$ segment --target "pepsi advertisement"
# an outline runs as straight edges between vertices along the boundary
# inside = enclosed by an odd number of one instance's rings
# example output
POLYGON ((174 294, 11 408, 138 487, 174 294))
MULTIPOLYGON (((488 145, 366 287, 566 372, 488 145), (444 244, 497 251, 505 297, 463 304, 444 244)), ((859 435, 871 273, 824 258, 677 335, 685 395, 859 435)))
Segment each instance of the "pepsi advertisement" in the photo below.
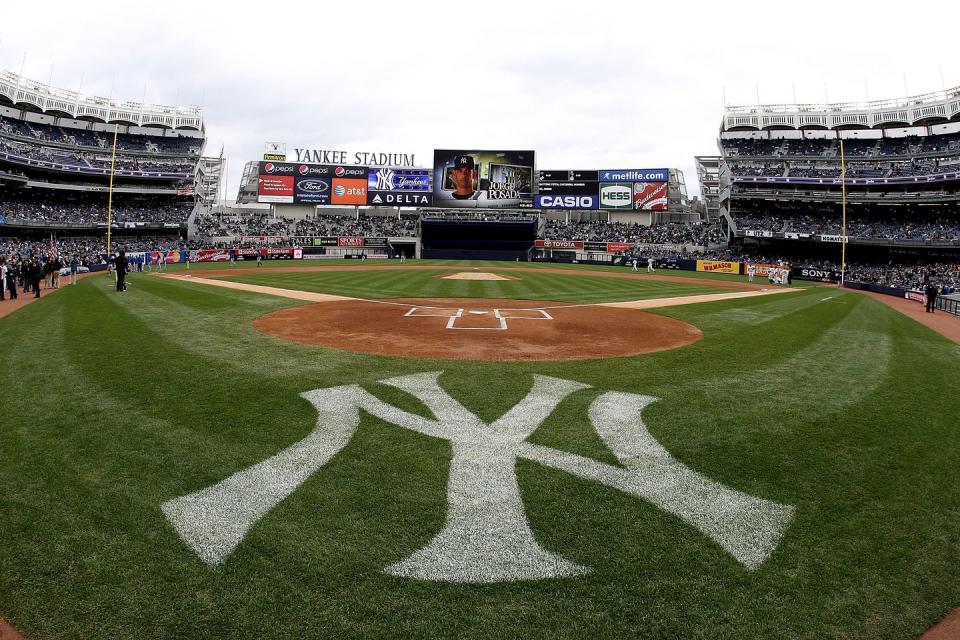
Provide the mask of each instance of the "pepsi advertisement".
POLYGON ((535 152, 531 150, 507 151, 473 150, 435 150, 434 155, 432 190, 434 206, 453 208, 530 208, 534 206, 533 190, 535 171, 535 152))
POLYGON ((314 206, 321 206, 335 204, 366 204, 367 190, 360 182, 365 183, 368 176, 369 166, 331 165, 262 161, 258 168, 258 202, 280 204, 304 204, 314 206), (350 195, 338 198, 332 198, 338 185, 344 193, 350 188, 350 195))

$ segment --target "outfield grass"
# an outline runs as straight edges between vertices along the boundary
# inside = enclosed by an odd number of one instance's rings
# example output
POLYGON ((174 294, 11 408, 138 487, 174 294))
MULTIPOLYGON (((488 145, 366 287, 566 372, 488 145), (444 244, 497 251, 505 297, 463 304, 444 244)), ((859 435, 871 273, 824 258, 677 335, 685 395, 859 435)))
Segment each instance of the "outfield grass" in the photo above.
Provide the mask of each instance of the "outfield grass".
MULTIPOLYGON (((92 277, 0 319, 0 614, 36 640, 51 638, 604 637, 697 638, 912 638, 960 601, 960 418, 960 348, 865 296, 817 287, 793 294, 675 307, 661 311, 702 328, 705 339, 681 349, 627 358, 574 362, 507 363, 415 360, 338 352, 279 340, 252 329, 254 317, 300 302, 134 274, 129 292, 117 295, 108 276, 92 277), (313 430, 317 413, 299 394, 307 390, 355 383, 408 411, 429 415, 419 400, 376 382, 392 376, 438 370, 443 388, 486 421, 502 415, 530 390, 534 373, 576 380, 595 388, 571 394, 529 440, 615 465, 616 460, 587 421, 587 407, 600 393, 613 389, 659 397, 642 414, 648 429, 675 458, 719 483, 797 508, 793 520, 770 560, 751 572, 681 520, 627 495, 521 459, 516 466, 528 519, 540 545, 594 570, 583 577, 488 585, 443 584, 392 577, 381 571, 430 541, 444 524, 450 443, 398 428, 366 413, 348 446, 262 520, 221 567, 209 568, 184 545, 159 508, 165 501, 208 486, 291 445, 313 430)), ((689 285, 539 274, 518 281, 474 283, 461 295, 456 283, 409 272, 314 273, 236 275, 245 281, 365 297, 518 297, 588 302, 701 292, 694 278, 689 285)))

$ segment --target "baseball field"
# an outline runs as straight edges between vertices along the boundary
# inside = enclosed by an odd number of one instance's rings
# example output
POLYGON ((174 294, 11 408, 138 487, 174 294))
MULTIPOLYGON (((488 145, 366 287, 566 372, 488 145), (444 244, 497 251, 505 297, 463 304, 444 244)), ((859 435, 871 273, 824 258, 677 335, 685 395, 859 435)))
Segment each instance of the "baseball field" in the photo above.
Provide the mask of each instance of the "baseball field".
POLYGON ((164 274, 131 274, 129 291, 116 293, 112 275, 93 275, 0 320, 0 615, 27 638, 711 638, 916 638, 960 602, 960 346, 869 297, 805 282, 773 294, 739 276, 489 263, 418 262, 408 268, 372 263, 298 266, 198 265, 164 274))

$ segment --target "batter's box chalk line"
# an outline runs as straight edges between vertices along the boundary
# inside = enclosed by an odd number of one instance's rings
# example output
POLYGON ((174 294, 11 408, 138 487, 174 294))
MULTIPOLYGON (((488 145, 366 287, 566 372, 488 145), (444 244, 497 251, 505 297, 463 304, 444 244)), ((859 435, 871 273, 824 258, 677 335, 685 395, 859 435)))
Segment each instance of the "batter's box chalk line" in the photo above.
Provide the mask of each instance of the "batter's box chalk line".
POLYGON ((475 310, 460 308, 412 307, 403 317, 443 317, 448 318, 446 328, 452 330, 508 330, 508 320, 555 320, 546 309, 507 309, 495 308, 489 311, 475 310), (492 326, 462 326, 458 326, 458 320, 465 317, 475 317, 484 316, 492 313, 492 326))

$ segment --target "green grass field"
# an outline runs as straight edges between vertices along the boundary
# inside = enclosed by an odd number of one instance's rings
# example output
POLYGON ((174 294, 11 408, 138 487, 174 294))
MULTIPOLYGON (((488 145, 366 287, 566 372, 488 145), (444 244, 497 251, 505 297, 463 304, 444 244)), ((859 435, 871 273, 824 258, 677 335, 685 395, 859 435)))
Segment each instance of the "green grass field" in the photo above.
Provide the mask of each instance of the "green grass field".
MULTIPOLYGON (((128 292, 117 295, 108 276, 93 276, 0 320, 0 614, 32 638, 527 638, 914 638, 960 601, 960 347, 865 296, 821 286, 783 295, 674 307, 658 312, 699 326, 705 338, 684 348, 629 358, 572 362, 480 362, 367 356, 286 342, 255 331, 254 318, 301 302, 135 274, 128 292), (364 409, 350 442, 256 523, 221 565, 209 566, 181 539, 160 505, 219 483, 304 439, 317 426, 318 412, 300 393, 351 384, 410 413, 430 418, 433 412, 419 398, 379 381, 434 370, 443 389, 484 422, 493 422, 525 397, 538 374, 591 385, 565 396, 526 442, 602 462, 610 470, 625 464, 591 425, 591 403, 610 391, 657 397, 642 413, 647 430, 672 457, 700 475, 737 491, 794 508, 773 553, 754 569, 745 566, 709 537, 672 513, 605 485, 520 457, 516 477, 529 527, 540 547, 591 570, 586 575, 480 584, 413 579, 384 572, 428 544, 446 525, 452 443, 402 428, 364 409)), ((450 282, 431 277, 457 264, 431 263, 437 270, 271 273, 239 266, 233 280, 360 297, 489 297, 594 302, 718 292, 692 273, 688 284, 534 273, 510 282, 450 282)))

